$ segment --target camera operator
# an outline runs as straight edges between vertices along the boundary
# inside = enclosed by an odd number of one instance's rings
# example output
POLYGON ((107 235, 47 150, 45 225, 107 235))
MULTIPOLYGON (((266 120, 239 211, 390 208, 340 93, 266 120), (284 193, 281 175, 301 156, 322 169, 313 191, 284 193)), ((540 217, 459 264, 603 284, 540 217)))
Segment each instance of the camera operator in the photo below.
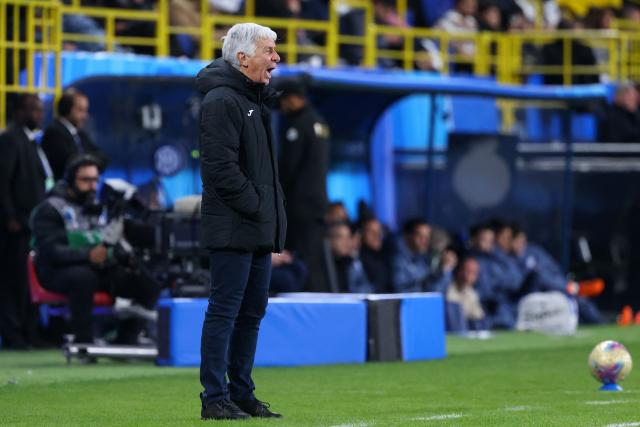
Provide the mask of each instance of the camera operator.
MULTIPOLYGON (((77 343, 93 343, 92 313, 94 292, 98 290, 108 291, 112 296, 128 298, 148 309, 154 309, 160 289, 153 280, 135 272, 114 257, 114 248, 104 244, 107 227, 102 208, 96 201, 96 192, 99 180, 99 160, 92 155, 84 154, 71 159, 66 169, 64 179, 58 182, 45 200, 35 208, 31 218, 36 255, 35 260, 37 274, 44 288, 68 296, 70 305, 72 328, 77 343)), ((119 323, 116 344, 136 344, 138 335, 144 325, 144 321, 137 318, 129 318, 119 323)))

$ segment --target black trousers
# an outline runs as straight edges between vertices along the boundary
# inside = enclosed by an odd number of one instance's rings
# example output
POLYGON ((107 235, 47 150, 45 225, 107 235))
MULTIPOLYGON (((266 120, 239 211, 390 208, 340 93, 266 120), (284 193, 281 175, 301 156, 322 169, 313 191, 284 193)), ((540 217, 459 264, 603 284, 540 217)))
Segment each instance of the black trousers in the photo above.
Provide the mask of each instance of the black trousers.
POLYGON ((27 260, 29 249, 30 233, 9 233, 4 230, 0 232, 0 337, 2 335, 3 347, 12 348, 22 348, 29 342, 38 340, 37 333, 37 307, 31 304, 28 282, 27 269, 27 260))
POLYGON ((202 402, 206 407, 222 399, 249 400, 254 398, 255 385, 252 379, 252 372, 258 337, 259 325, 266 311, 271 273, 271 254, 217 250, 210 253, 211 288, 209 301, 202 329, 200 379, 204 390, 201 394, 202 402))
POLYGON ((330 292, 330 287, 328 281, 323 250, 324 225, 317 221, 305 219, 306 220, 299 219, 293 216, 288 216, 287 231, 287 248, 295 252, 307 267, 309 272, 307 280, 305 284, 305 290, 311 292, 330 292))
MULTIPOLYGON (((152 280, 140 274, 134 273, 121 266, 114 266, 104 269, 98 269, 88 265, 75 265, 54 270, 47 278, 41 278, 42 286, 49 290, 66 295, 69 299, 71 315, 71 326, 76 342, 93 342, 93 324, 92 320, 93 300, 93 294, 97 291, 106 291, 112 295, 130 299, 148 309, 154 309, 160 290, 159 286, 152 280)), ((123 344, 134 343, 141 326, 141 322, 135 318, 120 324, 118 330, 118 342, 123 344)))

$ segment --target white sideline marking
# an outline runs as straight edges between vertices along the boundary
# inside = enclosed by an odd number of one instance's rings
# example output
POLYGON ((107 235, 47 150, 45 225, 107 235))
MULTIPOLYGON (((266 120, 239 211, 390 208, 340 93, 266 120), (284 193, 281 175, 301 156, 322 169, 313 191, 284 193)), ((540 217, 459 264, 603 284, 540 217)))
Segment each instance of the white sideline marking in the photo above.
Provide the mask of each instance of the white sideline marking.
POLYGON ((359 422, 361 423, 351 423, 328 426, 331 427, 369 427, 375 424, 373 423, 359 422))
POLYGON ((634 400, 609 400, 607 401, 585 401, 584 403, 587 405, 604 405, 619 404, 634 403, 638 401, 634 400))
POLYGON ((609 424, 604 427, 636 427, 640 426, 640 422, 628 422, 626 423, 609 424))
POLYGON ((514 406, 512 407, 505 407, 504 410, 507 411, 525 411, 530 410, 533 408, 529 406, 514 406))
POLYGON ((444 420, 461 418, 465 416, 464 414, 454 413, 452 414, 447 414, 437 415, 425 417, 416 417, 409 419, 412 421, 429 421, 444 420))

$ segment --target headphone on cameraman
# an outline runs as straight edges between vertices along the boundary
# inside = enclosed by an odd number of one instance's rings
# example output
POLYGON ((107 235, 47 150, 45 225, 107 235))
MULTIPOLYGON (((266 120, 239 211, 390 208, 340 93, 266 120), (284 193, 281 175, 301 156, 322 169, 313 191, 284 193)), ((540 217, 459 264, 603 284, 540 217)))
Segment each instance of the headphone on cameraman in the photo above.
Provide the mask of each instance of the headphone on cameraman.
POLYGON ((68 161, 65 170, 63 179, 67 184, 68 186, 73 187, 75 183, 76 174, 79 168, 85 166, 95 166, 100 168, 101 164, 97 157, 91 154, 86 153, 82 153, 74 156, 68 161))

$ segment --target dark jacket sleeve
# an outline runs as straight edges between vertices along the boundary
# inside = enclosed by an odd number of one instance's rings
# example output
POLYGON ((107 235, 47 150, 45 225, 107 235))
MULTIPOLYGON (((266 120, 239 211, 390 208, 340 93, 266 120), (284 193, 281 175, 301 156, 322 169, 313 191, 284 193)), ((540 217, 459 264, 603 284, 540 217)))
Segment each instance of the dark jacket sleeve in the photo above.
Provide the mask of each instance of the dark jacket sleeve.
POLYGON ((68 154, 65 142, 67 136, 58 126, 50 125, 45 131, 42 138, 41 145, 53 172, 55 179, 58 180, 63 177, 68 154))
POLYGON ((240 138, 242 123, 241 113, 233 101, 220 98, 205 99, 202 105, 200 143, 202 162, 202 167, 201 171, 204 185, 213 189, 226 205, 246 216, 255 216, 259 210, 260 199, 255 187, 246 175, 239 165, 240 147, 240 138))
MULTIPOLYGON (((17 217, 15 206, 13 202, 11 192, 12 178, 15 173, 17 158, 17 144, 10 140, 10 135, 6 133, 0 137, 0 219, 5 222, 11 219, 16 219, 17 217)), ((6 224, 1 224, 3 228, 6 224)))
POLYGON ((90 262, 89 255, 91 248, 87 247, 79 248, 73 248, 69 246, 67 235, 63 220, 57 210, 49 203, 45 201, 38 206, 34 211, 31 218, 31 227, 33 231, 33 240, 36 252, 39 258, 43 259, 48 265, 55 266, 59 266, 73 264, 84 264, 90 262))

